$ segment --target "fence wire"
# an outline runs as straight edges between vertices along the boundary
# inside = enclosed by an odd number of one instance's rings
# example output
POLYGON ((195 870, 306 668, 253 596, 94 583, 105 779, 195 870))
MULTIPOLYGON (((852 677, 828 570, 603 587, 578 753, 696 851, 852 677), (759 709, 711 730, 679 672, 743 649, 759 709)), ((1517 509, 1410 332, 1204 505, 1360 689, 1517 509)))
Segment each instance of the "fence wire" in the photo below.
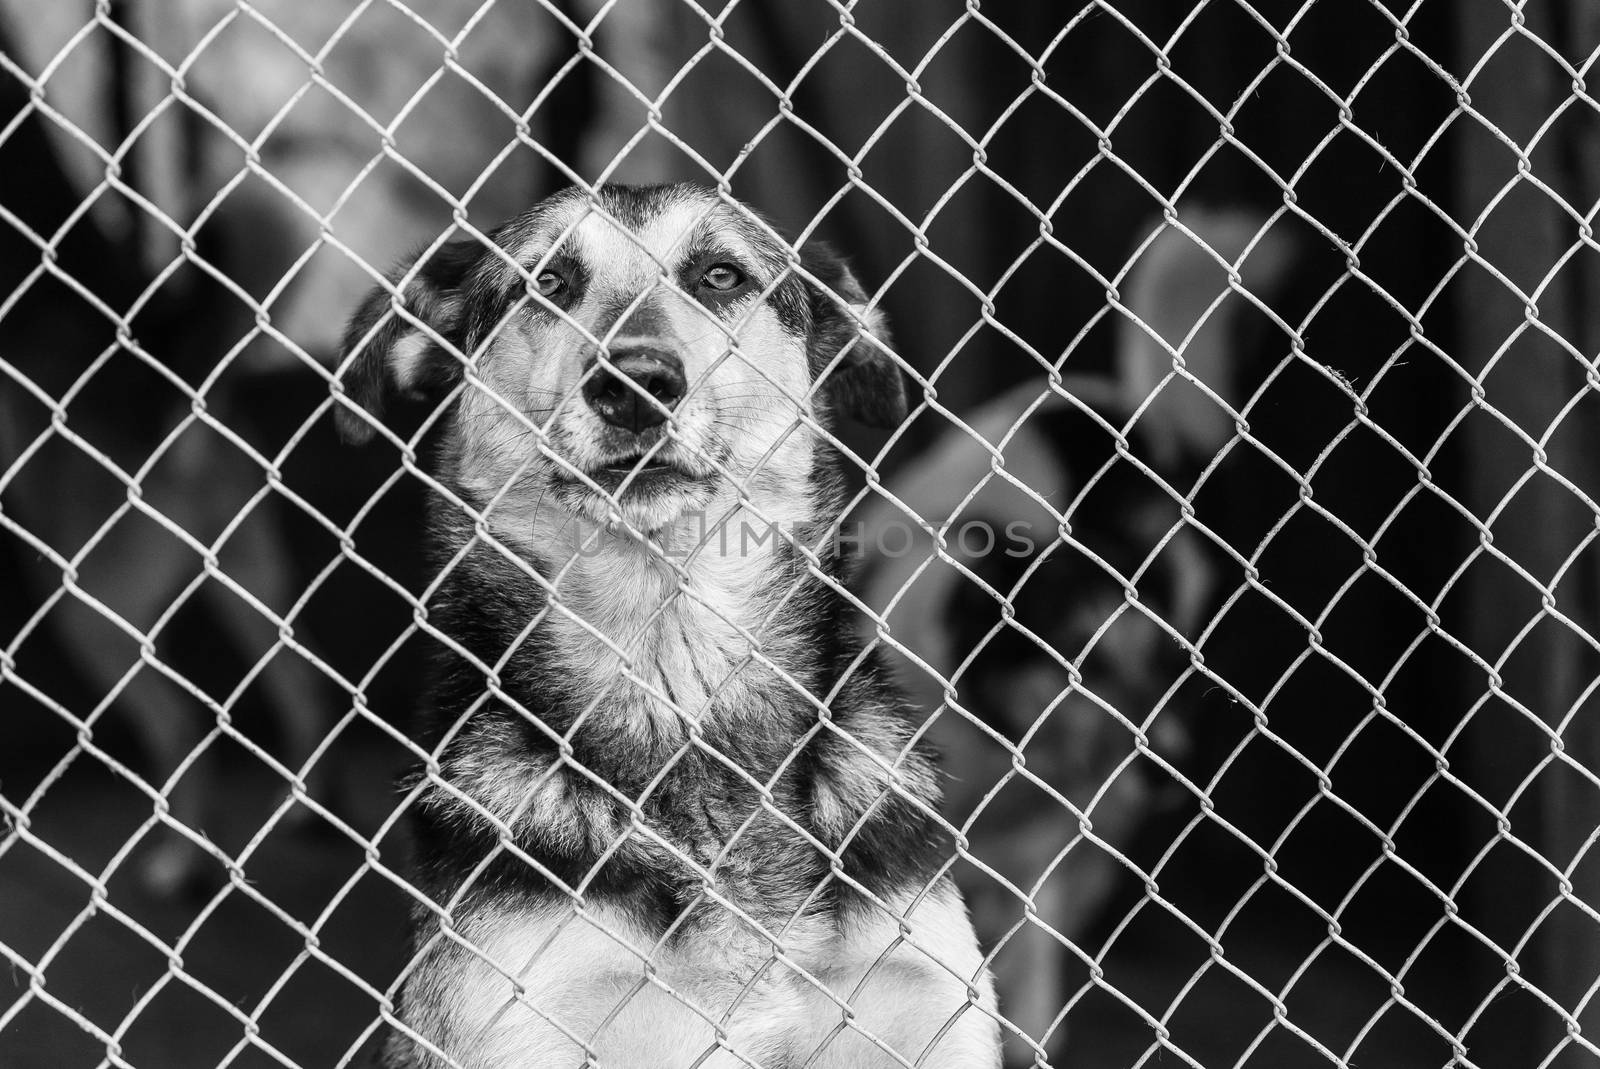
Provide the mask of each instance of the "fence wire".
POLYGON ((548 1014, 523 988, 529 964, 507 960, 417 883, 405 829, 430 791, 446 793, 498 832, 467 888, 507 861, 539 870, 643 966, 638 984, 586 1035, 552 1022, 585 1051, 634 998, 685 1009, 714 1038, 694 1064, 764 1064, 656 963, 695 906, 713 902, 771 943, 771 957, 824 997, 828 1043, 860 1037, 863 1065, 954 1064, 886 1041, 771 923, 656 824, 643 795, 586 766, 504 679, 519 642, 486 663, 440 617, 437 598, 484 547, 550 595, 535 625, 593 636, 627 686, 692 727, 669 761, 711 761, 759 800, 729 842, 782 826, 845 868, 781 803, 776 782, 707 741, 697 707, 634 666, 627 638, 586 617, 564 567, 546 574, 502 536, 516 474, 477 504, 436 473, 427 436, 467 402, 511 419, 553 460, 549 431, 477 374, 483 352, 451 349, 466 385, 406 425, 361 415, 339 332, 368 290, 393 296, 362 342, 393 324, 433 331, 412 286, 448 240, 494 245, 493 229, 557 188, 576 186, 590 216, 629 232, 598 191, 621 182, 689 179, 756 233, 785 234, 792 273, 821 285, 799 256, 824 237, 851 257, 865 293, 835 293, 896 363, 911 412, 883 434, 803 420, 846 460, 846 505, 830 529, 858 551, 859 575, 837 580, 812 539, 784 534, 813 577, 857 611, 868 655, 888 657, 915 710, 913 739, 857 738, 736 612, 713 603, 660 545, 677 587, 655 612, 691 601, 723 624, 744 659, 793 687, 812 721, 779 773, 819 738, 877 764, 885 798, 917 804, 912 743, 938 744, 948 852, 936 869, 961 889, 981 941, 976 972, 908 920, 936 890, 889 902, 858 884, 891 942, 927 953, 1001 1031, 1007 1065, 1590 1065, 1600 972, 1596 689, 1600 682, 1600 323, 1595 316, 1600 110, 1586 79, 1600 51, 1600 19, 1578 0, 1365 3, 815 4, 512 0, 28 4, 0 2, 0 531, 4 531, 0 756, 0 1064, 356 1066, 399 1031, 449 1065, 486 1065, 401 1009, 402 985, 431 956, 459 947, 507 980, 506 1013, 548 1014), (588 897, 518 845, 508 819, 575 780, 622 814, 598 866, 638 836, 705 883, 657 945, 634 945, 588 897), (462 779, 448 745, 480 728, 485 703, 515 710, 561 754, 519 782, 462 779), (443 649, 471 664, 482 698, 428 741, 410 728, 425 660, 443 649), (424 563, 422 501, 445 504, 473 536, 455 556, 424 563), (334 441, 341 417, 377 434, 359 451, 334 441))

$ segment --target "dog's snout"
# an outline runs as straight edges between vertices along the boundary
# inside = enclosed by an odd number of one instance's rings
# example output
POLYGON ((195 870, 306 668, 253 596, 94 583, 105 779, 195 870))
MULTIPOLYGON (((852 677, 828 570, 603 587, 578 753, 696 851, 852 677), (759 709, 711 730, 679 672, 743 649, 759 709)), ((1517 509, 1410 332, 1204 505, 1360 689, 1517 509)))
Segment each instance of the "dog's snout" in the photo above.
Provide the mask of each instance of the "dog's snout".
POLYGON ((615 426, 638 432, 661 423, 684 395, 686 384, 682 363, 676 355, 659 349, 631 349, 613 355, 609 366, 597 361, 583 389, 584 399, 602 419, 615 426))

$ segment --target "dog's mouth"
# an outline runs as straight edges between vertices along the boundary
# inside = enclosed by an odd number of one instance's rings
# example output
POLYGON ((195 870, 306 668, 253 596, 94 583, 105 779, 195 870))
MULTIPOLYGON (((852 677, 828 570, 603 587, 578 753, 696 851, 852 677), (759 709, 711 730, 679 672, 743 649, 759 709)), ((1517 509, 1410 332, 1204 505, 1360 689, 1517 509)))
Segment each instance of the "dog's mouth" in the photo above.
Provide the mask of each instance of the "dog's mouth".
POLYGON ((685 511, 706 507, 716 495, 724 455, 718 452, 714 440, 710 451, 699 445, 665 439, 660 434, 618 435, 592 440, 573 462, 577 470, 559 464, 551 473, 554 504, 601 524, 613 522, 619 510, 629 524, 641 530, 656 530, 678 519, 685 511))
POLYGON ((669 489, 682 483, 697 480, 698 475, 659 450, 652 454, 646 449, 612 458, 586 471, 587 477, 608 493, 621 492, 627 494, 651 492, 669 489))
POLYGON ((609 475, 626 476, 637 472, 640 477, 657 473, 682 471, 670 461, 658 455, 646 459, 643 453, 617 459, 600 467, 596 472, 609 475))

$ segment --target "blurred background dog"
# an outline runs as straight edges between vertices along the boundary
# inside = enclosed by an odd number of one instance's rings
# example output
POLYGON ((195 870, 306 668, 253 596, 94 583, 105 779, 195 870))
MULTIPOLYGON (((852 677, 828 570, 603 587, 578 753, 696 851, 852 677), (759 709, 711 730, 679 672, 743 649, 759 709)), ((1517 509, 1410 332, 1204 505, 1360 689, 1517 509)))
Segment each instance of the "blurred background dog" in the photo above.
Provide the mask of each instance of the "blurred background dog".
MULTIPOLYGON (((1264 219, 1245 213, 1197 210, 1184 215, 1188 232, 1160 226, 1131 269, 1111 373, 1099 376, 1067 375, 1055 389, 1021 386, 967 415, 892 479, 861 515, 860 543, 867 555, 863 601, 884 623, 867 627, 891 646, 944 754, 948 817, 972 839, 969 896, 983 944, 993 948, 1004 1013, 1037 1045, 1059 1051, 1070 990, 1066 965, 1097 916, 1129 877, 1123 852, 1163 805, 1184 797, 1176 777, 1192 750, 1194 678, 1189 651, 1216 607, 1221 563, 1209 538, 1185 520, 1180 505, 1204 466, 1234 432, 1226 411, 1173 369, 1175 359, 1231 406, 1241 404, 1237 375, 1246 298, 1229 290, 1227 269, 1245 254, 1246 288, 1258 297, 1271 295, 1291 268, 1291 242, 1262 232, 1264 219)), ((1008 1047, 1017 1064, 1032 1063, 1034 1046, 1015 1036, 1008 1047)))

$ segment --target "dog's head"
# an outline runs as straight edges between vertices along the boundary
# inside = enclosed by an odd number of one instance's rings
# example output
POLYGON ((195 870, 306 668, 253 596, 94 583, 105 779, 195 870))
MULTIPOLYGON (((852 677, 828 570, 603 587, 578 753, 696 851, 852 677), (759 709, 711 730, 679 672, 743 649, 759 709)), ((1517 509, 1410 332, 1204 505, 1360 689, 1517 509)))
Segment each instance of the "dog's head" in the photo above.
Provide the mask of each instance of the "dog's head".
POLYGON ((808 499, 818 431, 840 414, 887 426, 904 419, 905 398, 898 368, 883 346, 883 320, 843 261, 817 245, 796 254, 755 212, 708 189, 684 185, 560 192, 491 232, 489 244, 472 238, 439 245, 373 290, 346 328, 342 383, 348 402, 336 414, 346 439, 365 441, 393 400, 406 397, 447 408, 447 461, 456 485, 481 501, 537 501, 603 523, 618 515, 641 530, 655 530, 718 499, 744 498, 783 511, 784 503, 808 499))
MULTIPOLYGON (((966 708, 1024 752, 1033 772, 1077 803, 1085 802, 1112 777, 1134 749, 1133 727, 1161 710, 1150 723, 1150 745, 1168 761, 1180 761, 1190 749, 1181 699, 1170 703, 1163 696, 1190 668, 1188 652, 1168 631, 1191 636, 1201 627, 1212 596, 1214 569, 1199 537, 1186 529, 1174 533, 1159 552, 1151 549, 1166 536, 1171 518, 1165 508, 1124 498, 1117 516, 1084 515, 1074 527, 1078 541, 1050 544, 1036 557, 1010 557, 998 552, 970 563, 974 573, 1010 603, 1008 612, 991 593, 968 581, 957 585, 948 609, 955 647, 972 655, 961 676, 960 689, 966 708), (1135 606, 1123 579, 1141 572, 1135 606)), ((994 757, 1009 762, 1009 752, 994 757)))

